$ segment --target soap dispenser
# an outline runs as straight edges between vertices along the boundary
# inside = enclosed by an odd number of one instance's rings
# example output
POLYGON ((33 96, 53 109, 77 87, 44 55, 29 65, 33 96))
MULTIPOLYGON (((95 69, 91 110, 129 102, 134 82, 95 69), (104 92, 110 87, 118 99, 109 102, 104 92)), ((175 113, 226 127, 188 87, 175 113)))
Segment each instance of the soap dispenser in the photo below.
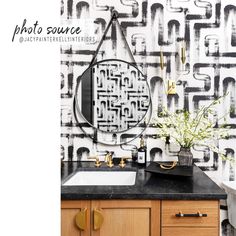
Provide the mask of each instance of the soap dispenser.
POLYGON ((138 156, 137 161, 139 165, 146 165, 147 160, 147 156, 146 151, 145 142, 143 136, 144 135, 141 135, 140 140, 140 147, 138 149, 138 156))

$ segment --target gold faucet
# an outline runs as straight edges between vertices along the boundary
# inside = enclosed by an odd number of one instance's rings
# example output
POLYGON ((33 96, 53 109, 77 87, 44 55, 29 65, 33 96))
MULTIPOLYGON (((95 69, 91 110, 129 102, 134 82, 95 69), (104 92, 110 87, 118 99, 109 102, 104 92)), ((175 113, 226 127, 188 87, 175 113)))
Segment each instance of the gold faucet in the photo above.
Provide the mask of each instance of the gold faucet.
POLYGON ((112 155, 114 154, 110 152, 105 155, 105 160, 104 160, 107 164, 108 167, 112 168, 114 165, 112 159, 112 155))

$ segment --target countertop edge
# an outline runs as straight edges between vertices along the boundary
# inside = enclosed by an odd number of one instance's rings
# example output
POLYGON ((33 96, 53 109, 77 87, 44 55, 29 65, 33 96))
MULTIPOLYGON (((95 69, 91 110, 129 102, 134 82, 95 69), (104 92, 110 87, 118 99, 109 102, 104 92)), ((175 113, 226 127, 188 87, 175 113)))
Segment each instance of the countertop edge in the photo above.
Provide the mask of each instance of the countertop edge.
POLYGON ((113 195, 95 194, 80 195, 74 194, 61 194, 61 199, 62 201, 67 200, 223 200, 227 198, 227 194, 201 194, 203 195, 195 194, 185 194, 187 193, 179 194, 163 194, 159 193, 161 194, 150 195, 152 194, 143 194, 142 196, 138 195, 130 195, 116 194, 113 195))

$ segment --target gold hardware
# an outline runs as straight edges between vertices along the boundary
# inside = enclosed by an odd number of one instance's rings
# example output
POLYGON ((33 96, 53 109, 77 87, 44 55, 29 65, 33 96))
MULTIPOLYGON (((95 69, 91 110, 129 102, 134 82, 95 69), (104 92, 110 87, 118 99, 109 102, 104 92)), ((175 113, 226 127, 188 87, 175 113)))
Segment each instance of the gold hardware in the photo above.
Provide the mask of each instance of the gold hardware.
POLYGON ((100 161, 98 160, 96 160, 94 165, 96 166, 94 167, 100 167, 101 165, 100 161))
POLYGON ((123 168, 124 168, 126 164, 125 163, 124 159, 122 158, 119 164, 120 167, 123 168))
POLYGON ((126 164, 124 160, 131 159, 133 158, 129 157, 122 157, 119 164, 120 167, 123 168, 127 165, 126 164))
POLYGON ((203 215, 203 213, 202 215, 200 211, 197 211, 197 213, 199 216, 200 217, 204 216, 203 215))
POLYGON ((160 51, 160 67, 162 71, 164 68, 164 60, 163 53, 164 52, 160 51))
POLYGON ((108 163, 111 156, 111 153, 107 153, 105 156, 104 162, 108 163))
POLYGON ((100 229, 103 223, 104 219, 104 218, 102 214, 101 210, 95 209, 94 210, 94 216, 93 214, 94 218, 93 220, 94 226, 94 230, 96 230, 100 229))
POLYGON ((168 85, 167 94, 176 94, 176 84, 174 80, 168 80, 168 85))
POLYGON ((110 168, 114 166, 112 159, 112 155, 113 154, 109 153, 105 155, 105 162, 106 162, 108 167, 110 167, 110 168))
POLYGON ((184 213, 183 215, 182 211, 178 211, 180 212, 174 215, 177 217, 184 217, 184 213))
POLYGON ((101 163, 98 157, 96 156, 91 156, 93 157, 89 157, 86 159, 91 159, 95 160, 95 165, 94 163, 95 167, 100 167, 101 165, 101 163))
POLYGON ((181 49, 181 60, 182 64, 185 64, 186 58, 185 52, 185 48, 183 46, 181 49))
POLYGON ((79 229, 84 231, 87 227, 87 208, 82 208, 84 209, 80 209, 82 210, 76 214, 75 219, 75 223, 76 225, 79 229))
POLYGON ((177 165, 177 161, 175 161, 171 164, 160 164, 160 167, 163 169, 172 169, 177 165))
POLYGON ((112 168, 114 165, 112 161, 112 160, 111 158, 107 164, 108 167, 112 168))

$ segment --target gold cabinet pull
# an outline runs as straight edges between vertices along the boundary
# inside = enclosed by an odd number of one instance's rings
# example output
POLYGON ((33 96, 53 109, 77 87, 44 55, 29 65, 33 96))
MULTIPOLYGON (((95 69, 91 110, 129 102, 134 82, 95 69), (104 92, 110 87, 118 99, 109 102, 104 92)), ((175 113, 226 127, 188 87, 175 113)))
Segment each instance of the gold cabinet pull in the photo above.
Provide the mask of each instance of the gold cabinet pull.
POLYGON ((94 230, 96 230, 100 229, 103 223, 104 219, 103 215, 102 214, 101 210, 95 209, 94 208, 93 215, 94 219, 93 220, 94 226, 94 230))
POLYGON ((82 208, 84 209, 80 209, 82 210, 76 214, 75 219, 75 223, 78 228, 83 231, 87 228, 87 208, 82 208))
POLYGON ((163 53, 164 52, 160 51, 160 67, 162 71, 164 68, 164 60, 163 53))
POLYGON ((186 51, 185 47, 182 47, 181 50, 181 60, 182 64, 185 64, 186 58, 186 51))

